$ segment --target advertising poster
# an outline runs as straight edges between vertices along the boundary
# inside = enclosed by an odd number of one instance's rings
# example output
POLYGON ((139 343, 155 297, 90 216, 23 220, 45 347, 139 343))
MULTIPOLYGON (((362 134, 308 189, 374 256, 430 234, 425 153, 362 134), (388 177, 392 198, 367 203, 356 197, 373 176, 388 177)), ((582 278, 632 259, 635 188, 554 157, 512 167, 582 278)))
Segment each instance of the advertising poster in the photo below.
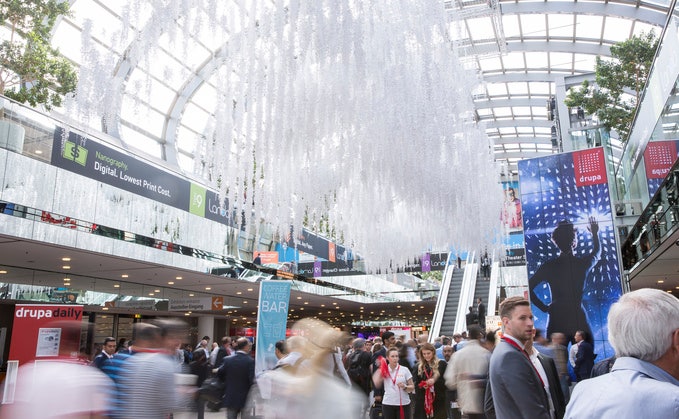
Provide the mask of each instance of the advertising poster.
POLYGON ((515 181, 510 182, 503 182, 503 188, 504 198, 502 210, 500 216, 504 250, 504 266, 524 266, 526 263, 524 247, 523 222, 519 183, 515 181))
POLYGON ((610 306, 621 296, 621 283, 615 244, 615 234, 603 148, 585 150, 520 161, 519 172, 525 241, 529 294, 535 319, 535 327, 547 333, 561 332, 572 338, 579 329, 592 335, 598 361, 614 354, 608 342, 606 319, 610 306))
POLYGON ((79 305, 52 305, 16 304, 9 355, 9 361, 19 361, 20 365, 35 359, 60 356, 77 356, 79 352, 80 338, 80 327, 72 327, 64 328, 65 322, 82 322, 83 306, 79 305))
POLYGON ((667 175, 678 156, 679 140, 673 140, 669 141, 653 141, 648 144, 644 152, 644 160, 649 197, 652 198, 667 175))
POLYGON ((263 372, 267 370, 273 369, 277 361, 275 354, 275 343, 286 338, 286 329, 291 285, 291 281, 276 281, 266 280, 261 282, 260 288, 256 336, 256 342, 257 348, 255 362, 255 375, 258 376, 263 372))

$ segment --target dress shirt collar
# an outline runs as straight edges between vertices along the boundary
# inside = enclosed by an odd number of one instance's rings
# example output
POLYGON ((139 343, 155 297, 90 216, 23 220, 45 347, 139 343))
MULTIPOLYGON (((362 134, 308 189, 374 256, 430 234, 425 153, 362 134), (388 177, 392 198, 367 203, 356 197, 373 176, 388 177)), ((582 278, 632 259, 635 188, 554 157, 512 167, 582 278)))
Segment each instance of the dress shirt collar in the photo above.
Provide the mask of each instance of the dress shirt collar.
POLYGON ((512 336, 508 334, 503 334, 503 338, 510 340, 514 342, 518 345, 518 347, 525 351, 525 345, 517 339, 512 336))
POLYGON ((612 372, 618 370, 629 370, 638 371, 656 380, 670 383, 679 386, 679 380, 675 379, 674 377, 664 370, 649 362, 630 357, 619 357, 615 362, 611 371, 612 372))

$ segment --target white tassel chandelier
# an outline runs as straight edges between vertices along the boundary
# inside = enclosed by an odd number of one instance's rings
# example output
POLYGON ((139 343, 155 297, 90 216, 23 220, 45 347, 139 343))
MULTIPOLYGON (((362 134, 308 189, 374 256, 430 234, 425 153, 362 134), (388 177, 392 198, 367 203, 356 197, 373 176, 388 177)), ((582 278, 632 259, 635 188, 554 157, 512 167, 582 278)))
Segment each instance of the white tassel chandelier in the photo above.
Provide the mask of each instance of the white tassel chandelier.
MULTIPOLYGON (((135 42, 145 47, 127 49, 127 54, 139 55, 133 61, 142 61, 157 38, 172 39, 174 53, 190 62, 191 52, 180 40, 195 31, 211 32, 225 40, 214 52, 214 69, 202 78, 212 86, 211 113, 200 136, 191 140, 196 142, 193 171, 215 187, 244 213, 246 226, 258 226, 263 220, 284 233, 292 226, 299 232, 303 224, 354 248, 371 268, 383 268, 404 262, 430 250, 481 249, 498 225, 502 193, 499 185, 491 141, 473 121, 472 89, 479 81, 462 67, 449 38, 443 3, 429 0, 397 1, 325 0, 303 1, 166 1, 144 2, 133 0, 130 7, 158 29, 142 33, 135 42)), ((84 69, 81 75, 90 90, 106 84, 90 81, 84 69)), ((102 96, 89 92, 86 96, 95 101, 102 96)), ((100 105, 88 103, 90 111, 100 105)), ((132 27, 136 16, 129 16, 132 27)))

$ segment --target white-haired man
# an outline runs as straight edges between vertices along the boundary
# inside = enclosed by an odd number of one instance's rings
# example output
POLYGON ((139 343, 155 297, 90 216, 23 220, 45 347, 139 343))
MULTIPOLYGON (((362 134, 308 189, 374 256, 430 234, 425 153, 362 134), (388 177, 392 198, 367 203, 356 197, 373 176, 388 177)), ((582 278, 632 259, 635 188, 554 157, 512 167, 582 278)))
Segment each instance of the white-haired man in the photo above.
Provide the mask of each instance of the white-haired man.
POLYGON ((581 382, 575 387, 566 411, 566 418, 622 418, 633 417, 662 418, 679 418, 679 299, 668 293, 654 289, 641 289, 624 295, 611 308, 608 315, 609 340, 618 357, 610 373, 581 382))

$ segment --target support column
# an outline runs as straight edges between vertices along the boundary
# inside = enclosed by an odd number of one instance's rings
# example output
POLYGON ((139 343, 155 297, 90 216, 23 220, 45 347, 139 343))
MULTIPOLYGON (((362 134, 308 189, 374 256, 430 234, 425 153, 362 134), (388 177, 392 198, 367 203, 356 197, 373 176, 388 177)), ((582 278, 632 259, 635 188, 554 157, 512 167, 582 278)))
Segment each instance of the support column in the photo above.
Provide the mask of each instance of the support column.
POLYGON ((198 334, 197 338, 200 340, 203 336, 210 336, 211 339, 210 344, 216 339, 220 339, 220 337, 215 337, 214 332, 215 334, 214 327, 214 316, 202 316, 198 318, 198 334))

